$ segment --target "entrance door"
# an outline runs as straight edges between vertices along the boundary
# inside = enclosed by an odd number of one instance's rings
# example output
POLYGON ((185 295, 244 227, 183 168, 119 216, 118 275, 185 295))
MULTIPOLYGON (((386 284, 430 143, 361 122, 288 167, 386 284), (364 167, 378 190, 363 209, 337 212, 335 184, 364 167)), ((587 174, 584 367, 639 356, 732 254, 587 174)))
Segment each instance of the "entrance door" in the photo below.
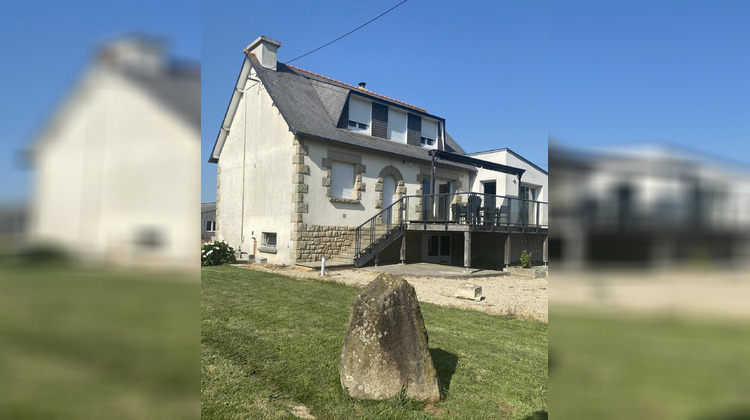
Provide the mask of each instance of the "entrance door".
POLYGON ((450 265, 451 261, 451 239, 450 235, 423 235, 422 257, 422 261, 425 262, 450 265))
MULTIPOLYGON (((392 205, 394 201, 393 199, 396 192, 396 184, 395 180, 392 176, 388 175, 383 178, 383 191, 382 208, 385 209, 392 205)), ((393 222, 393 208, 392 210, 383 214, 383 223, 393 222)))
POLYGON ((496 207, 496 198, 494 197, 496 194, 496 181, 487 181, 482 183, 483 187, 483 193, 485 194, 484 199, 484 206, 493 209, 496 207))

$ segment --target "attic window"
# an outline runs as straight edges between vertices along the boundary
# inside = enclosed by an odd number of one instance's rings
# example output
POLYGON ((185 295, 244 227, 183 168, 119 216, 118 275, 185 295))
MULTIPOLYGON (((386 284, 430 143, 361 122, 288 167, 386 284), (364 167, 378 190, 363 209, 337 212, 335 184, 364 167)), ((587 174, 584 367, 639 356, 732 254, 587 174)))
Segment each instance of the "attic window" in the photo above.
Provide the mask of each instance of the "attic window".
POLYGON ((354 98, 350 98, 349 103, 349 119, 348 126, 349 130, 366 134, 370 134, 371 116, 371 104, 354 98))
POLYGON ((422 119, 421 130, 421 146, 427 148, 433 149, 436 148, 436 144, 438 129, 438 123, 433 121, 422 119))
POLYGON ((389 108, 388 113, 388 138, 393 141, 400 143, 407 143, 407 114, 389 108))

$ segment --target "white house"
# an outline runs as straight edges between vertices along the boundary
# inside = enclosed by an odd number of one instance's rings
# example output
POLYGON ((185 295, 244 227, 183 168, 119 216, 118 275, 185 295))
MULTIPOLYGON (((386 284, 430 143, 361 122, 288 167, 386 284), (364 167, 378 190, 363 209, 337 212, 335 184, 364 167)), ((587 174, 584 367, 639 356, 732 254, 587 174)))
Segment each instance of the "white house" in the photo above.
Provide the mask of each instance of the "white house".
POLYGON ((524 173, 522 169, 470 157, 447 133, 445 119, 430 113, 425 109, 369 91, 363 83, 357 87, 277 61, 278 41, 261 36, 245 49, 245 57, 209 162, 217 163, 217 237, 246 252, 267 259, 269 263, 292 264, 318 261, 323 257, 340 257, 360 265, 378 260, 427 261, 458 265, 475 265, 498 259, 503 262, 505 238, 513 233, 530 236, 533 229, 540 247, 546 236, 546 225, 523 226, 516 233, 517 224, 499 219, 502 197, 495 201, 498 208, 480 210, 481 203, 466 211, 470 196, 471 187, 479 166, 514 173, 524 173), (470 237, 473 231, 496 234, 501 250, 471 260, 470 237))
POLYGON ((672 146, 652 145, 582 151, 553 146, 550 152, 555 170, 554 187, 554 257, 574 266, 590 263, 604 263, 671 264, 694 260, 746 262, 750 249, 750 176, 745 168, 701 154, 672 146))
POLYGON ((114 41, 99 50, 96 58, 43 129, 29 150, 30 161, 35 173, 30 233, 35 240, 57 242, 87 260, 130 265, 154 265, 197 269, 199 236, 197 229, 200 183, 200 70, 197 64, 174 64, 165 53, 163 45, 157 40, 141 36, 131 36, 114 41))

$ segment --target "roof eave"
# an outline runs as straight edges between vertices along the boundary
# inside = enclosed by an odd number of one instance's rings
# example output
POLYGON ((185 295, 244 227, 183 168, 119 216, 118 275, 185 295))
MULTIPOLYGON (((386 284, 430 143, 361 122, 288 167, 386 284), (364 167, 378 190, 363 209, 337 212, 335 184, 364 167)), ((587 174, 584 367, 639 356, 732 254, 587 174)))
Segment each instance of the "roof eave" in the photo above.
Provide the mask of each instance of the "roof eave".
MULTIPOLYGON (((318 141, 336 143, 336 144, 358 149, 394 156, 405 159, 420 161, 427 163, 431 162, 431 159, 427 157, 423 158, 391 151, 386 151, 370 147, 350 143, 325 137, 303 132, 298 132, 294 135, 307 137, 318 141)), ((445 165, 445 161, 440 163, 444 165, 473 172, 476 172, 476 169, 472 167, 467 167, 456 165, 445 165)))

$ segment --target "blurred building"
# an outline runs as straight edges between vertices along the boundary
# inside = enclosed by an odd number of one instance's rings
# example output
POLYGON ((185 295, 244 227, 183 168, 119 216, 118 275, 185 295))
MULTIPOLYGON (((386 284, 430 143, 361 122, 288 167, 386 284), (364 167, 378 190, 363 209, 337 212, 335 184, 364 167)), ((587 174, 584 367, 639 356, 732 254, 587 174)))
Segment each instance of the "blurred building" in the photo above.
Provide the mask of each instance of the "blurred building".
POLYGON ((745 168, 675 147, 654 146, 595 152, 576 150, 550 144, 552 181, 550 218, 553 228, 550 234, 550 258, 562 262, 564 266, 620 263, 653 266, 695 262, 737 263, 745 260, 748 255, 748 234, 750 230, 750 174, 745 168))
POLYGON ((215 201, 210 203, 201 203, 201 242, 214 241, 216 230, 216 205, 215 201))
POLYGON ((32 144, 29 155, 35 174, 30 230, 33 240, 58 243, 85 259, 131 265, 198 266, 196 221, 200 187, 200 66, 196 63, 180 62, 170 59, 161 40, 143 36, 128 36, 105 45, 96 52, 95 58, 32 144))
MULTIPOLYGON (((26 233, 28 221, 28 210, 25 204, 0 204, 0 238, 3 242, 21 239, 26 233)), ((4 249, 4 246, 0 246, 0 250, 4 249)))

